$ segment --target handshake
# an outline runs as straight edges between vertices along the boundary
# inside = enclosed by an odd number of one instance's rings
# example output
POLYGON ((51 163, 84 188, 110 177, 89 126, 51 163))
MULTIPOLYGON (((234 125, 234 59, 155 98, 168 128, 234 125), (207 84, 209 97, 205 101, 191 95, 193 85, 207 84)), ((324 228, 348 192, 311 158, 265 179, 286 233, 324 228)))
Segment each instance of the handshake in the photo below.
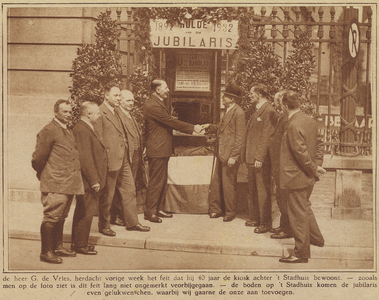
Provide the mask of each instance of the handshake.
POLYGON ((205 133, 205 129, 209 127, 211 125, 209 124, 205 124, 201 125, 197 124, 198 125, 194 125, 194 130, 193 134, 196 135, 203 135, 205 133))

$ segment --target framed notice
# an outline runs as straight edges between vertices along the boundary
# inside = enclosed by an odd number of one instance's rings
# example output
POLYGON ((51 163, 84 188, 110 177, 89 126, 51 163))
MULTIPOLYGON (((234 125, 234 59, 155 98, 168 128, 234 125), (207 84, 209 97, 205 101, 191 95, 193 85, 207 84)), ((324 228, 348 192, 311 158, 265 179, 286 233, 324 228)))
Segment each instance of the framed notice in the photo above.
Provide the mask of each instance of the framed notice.
POLYGON ((213 64, 212 63, 212 54, 208 52, 178 51, 176 54, 176 66, 175 79, 174 92, 211 92, 211 72, 213 64))

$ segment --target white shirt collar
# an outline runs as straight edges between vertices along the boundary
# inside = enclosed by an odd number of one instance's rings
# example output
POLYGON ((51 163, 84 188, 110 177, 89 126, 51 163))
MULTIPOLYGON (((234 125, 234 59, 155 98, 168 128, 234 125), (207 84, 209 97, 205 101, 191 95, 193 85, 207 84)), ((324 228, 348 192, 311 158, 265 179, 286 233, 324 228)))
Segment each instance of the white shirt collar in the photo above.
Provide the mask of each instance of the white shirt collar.
POLYGON ((121 106, 119 106, 122 112, 126 115, 131 118, 131 116, 130 112, 125 109, 121 106))
POLYGON ((67 129, 67 124, 62 124, 64 123, 60 122, 55 116, 54 119, 62 128, 67 129))
POLYGON ((296 113, 300 111, 300 108, 299 108, 295 110, 290 112, 288 115, 288 119, 289 119, 296 113))
POLYGON ((160 97, 157 93, 154 93, 154 94, 159 100, 163 102, 164 100, 164 99, 160 97))
POLYGON ((267 101, 268 100, 263 101, 265 102, 257 103, 256 108, 256 110, 259 110, 267 101))
POLYGON ((86 123, 86 124, 90 126, 90 127, 94 132, 94 128, 92 124, 92 123, 82 118, 81 119, 82 121, 86 123))
POLYGON ((113 114, 115 114, 114 107, 110 106, 106 100, 104 100, 104 103, 109 109, 113 114))
POLYGON ((230 111, 235 105, 235 103, 233 103, 227 108, 226 113, 230 111))

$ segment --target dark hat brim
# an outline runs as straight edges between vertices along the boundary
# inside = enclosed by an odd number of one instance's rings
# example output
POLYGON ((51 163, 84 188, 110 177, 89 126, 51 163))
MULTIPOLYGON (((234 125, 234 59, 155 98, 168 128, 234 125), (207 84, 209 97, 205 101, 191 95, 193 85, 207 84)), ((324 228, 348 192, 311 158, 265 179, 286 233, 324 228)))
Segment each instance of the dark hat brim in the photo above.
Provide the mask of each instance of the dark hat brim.
POLYGON ((240 99, 242 97, 235 94, 224 91, 222 91, 222 93, 227 95, 235 97, 240 99))

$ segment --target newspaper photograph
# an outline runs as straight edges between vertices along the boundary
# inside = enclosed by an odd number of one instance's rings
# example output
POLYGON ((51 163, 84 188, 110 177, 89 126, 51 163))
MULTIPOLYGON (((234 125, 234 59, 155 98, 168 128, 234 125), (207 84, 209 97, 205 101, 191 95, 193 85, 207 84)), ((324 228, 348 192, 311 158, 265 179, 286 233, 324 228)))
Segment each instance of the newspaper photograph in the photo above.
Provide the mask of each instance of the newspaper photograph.
POLYGON ((377 147, 377 31, 378 1, 319 2, 231 1, 153 2, 142 1, 26 2, 2 2, 3 105, 2 110, 2 250, 1 299, 280 299, 378 299, 377 147))

